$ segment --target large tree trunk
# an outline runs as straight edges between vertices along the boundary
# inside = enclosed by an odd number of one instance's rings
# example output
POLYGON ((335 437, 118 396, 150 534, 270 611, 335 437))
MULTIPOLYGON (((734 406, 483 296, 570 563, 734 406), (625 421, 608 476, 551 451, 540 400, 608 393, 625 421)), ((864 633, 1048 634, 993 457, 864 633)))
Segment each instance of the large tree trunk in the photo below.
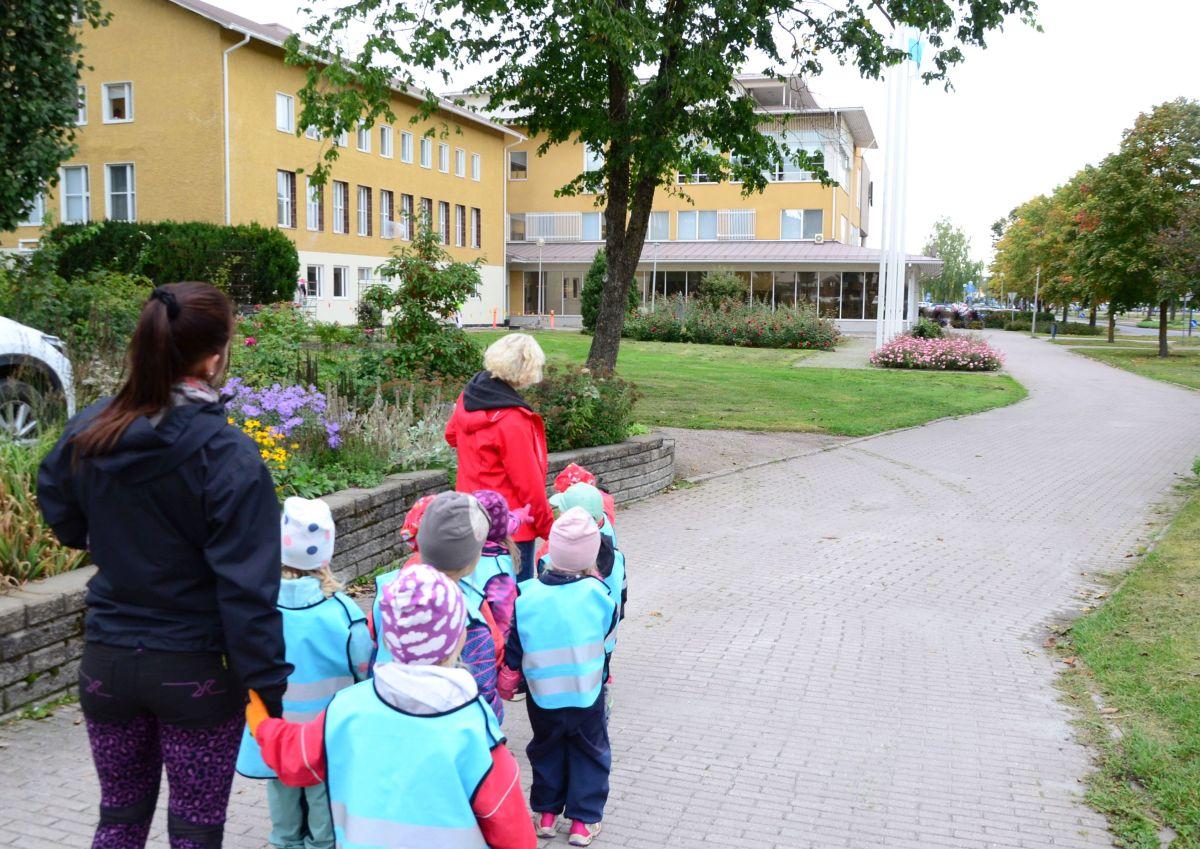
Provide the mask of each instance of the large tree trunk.
POLYGON ((1062 320, 1065 325, 1069 320, 1069 313, 1070 303, 1069 301, 1063 304, 1063 316, 1062 320))
POLYGON ((1115 308, 1110 302, 1108 316, 1107 340, 1110 344, 1115 342, 1116 315, 1115 308))
POLYGON ((1094 303, 1090 308, 1089 317, 1089 326, 1093 328, 1097 327, 1097 307, 1094 303))
POLYGON ((1177 302, 1173 297, 1170 302, 1170 321, 1173 322, 1176 320, 1177 314, 1177 302))
POLYGON ((1163 358, 1168 357, 1168 332, 1169 304, 1167 300, 1163 300, 1159 305, 1159 331, 1158 335, 1159 343, 1158 357, 1163 358))

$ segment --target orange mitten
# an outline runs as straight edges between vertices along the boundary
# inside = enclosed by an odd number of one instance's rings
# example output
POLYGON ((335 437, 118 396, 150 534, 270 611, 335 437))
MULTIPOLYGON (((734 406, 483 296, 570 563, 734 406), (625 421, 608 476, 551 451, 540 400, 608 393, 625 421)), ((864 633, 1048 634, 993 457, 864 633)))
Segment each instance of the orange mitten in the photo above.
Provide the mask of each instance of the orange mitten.
POLYGON ((257 729, 261 722, 269 718, 267 709, 260 696, 252 688, 249 692, 249 701, 246 707, 245 712, 246 720, 251 736, 255 737, 257 729))

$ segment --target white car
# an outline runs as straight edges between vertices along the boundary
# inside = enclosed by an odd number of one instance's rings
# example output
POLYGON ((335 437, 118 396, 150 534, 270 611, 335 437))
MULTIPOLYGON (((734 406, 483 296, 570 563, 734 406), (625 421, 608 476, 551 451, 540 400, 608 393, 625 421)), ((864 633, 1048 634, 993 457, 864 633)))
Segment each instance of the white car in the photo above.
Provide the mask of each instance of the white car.
POLYGON ((65 354, 62 340, 7 318, 0 316, 0 438, 30 443, 39 437, 45 424, 50 404, 65 403, 67 417, 75 413, 75 398, 71 363, 65 354))

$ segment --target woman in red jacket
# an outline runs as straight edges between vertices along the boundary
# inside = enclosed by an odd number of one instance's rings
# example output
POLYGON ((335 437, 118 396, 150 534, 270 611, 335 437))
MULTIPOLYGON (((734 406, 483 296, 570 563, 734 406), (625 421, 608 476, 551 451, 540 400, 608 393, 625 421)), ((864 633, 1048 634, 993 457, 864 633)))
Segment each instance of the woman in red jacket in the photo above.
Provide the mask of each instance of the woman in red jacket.
POLYGON ((456 488, 463 493, 487 488, 502 494, 515 512, 527 507, 528 519, 513 535, 520 553, 519 581, 532 577, 536 539, 548 537, 554 519, 547 497, 548 458, 543 420, 520 395, 518 391, 541 382, 545 356, 533 336, 515 333, 502 337, 486 350, 484 358, 485 371, 476 374, 466 386, 446 427, 445 438, 457 451, 458 467, 456 488))

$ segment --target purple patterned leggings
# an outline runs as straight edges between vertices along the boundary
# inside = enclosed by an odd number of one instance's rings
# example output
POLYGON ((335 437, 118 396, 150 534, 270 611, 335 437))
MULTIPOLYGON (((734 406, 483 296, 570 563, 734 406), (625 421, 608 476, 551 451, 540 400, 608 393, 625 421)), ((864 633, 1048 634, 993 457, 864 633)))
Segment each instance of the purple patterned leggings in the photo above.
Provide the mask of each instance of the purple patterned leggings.
POLYGON ((220 849, 225 818, 244 721, 240 716, 208 728, 186 728, 162 723, 153 716, 143 715, 126 722, 104 722, 86 719, 93 758, 101 788, 101 818, 94 837, 93 849, 141 849, 145 846, 157 800, 162 770, 166 767, 169 788, 168 829, 170 849, 220 849))

